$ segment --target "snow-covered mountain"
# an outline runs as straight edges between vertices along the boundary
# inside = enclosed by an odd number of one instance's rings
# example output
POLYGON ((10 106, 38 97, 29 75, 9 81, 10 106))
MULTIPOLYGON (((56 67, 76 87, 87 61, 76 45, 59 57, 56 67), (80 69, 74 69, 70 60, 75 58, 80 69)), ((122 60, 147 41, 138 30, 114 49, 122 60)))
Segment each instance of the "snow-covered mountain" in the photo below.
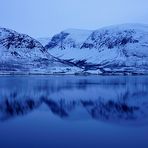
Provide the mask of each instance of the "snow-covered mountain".
POLYGON ((0 28, 0 73, 19 73, 17 72, 24 73, 46 73, 50 74, 55 73, 71 73, 75 72, 76 69, 76 72, 78 68, 69 66, 62 63, 56 58, 55 58, 48 53, 40 42, 27 35, 18 33, 15 31, 8 29, 4 28, 0 28))
POLYGON ((73 48, 81 48, 81 46, 82 46, 84 42, 92 32, 92 31, 85 30, 73 29, 69 29, 64 31, 63 31, 56 35, 52 37, 52 38, 49 42, 45 47, 50 50, 50 49, 57 48, 61 49, 61 50, 73 48))
POLYGON ((85 69, 87 71, 91 70, 91 72, 100 73, 127 73, 148 73, 148 26, 139 24, 126 24, 122 25, 112 26, 103 28, 94 31, 76 30, 70 30, 64 31, 59 34, 54 36, 51 40, 45 47, 48 51, 52 55, 66 61, 85 69))
POLYGON ((34 39, 28 36, 29 35, 20 34, 12 30, 11 30, 4 28, 0 28, 0 46, 1 50, 0 55, 1 53, 1 59, 7 60, 7 58, 13 58, 11 59, 20 58, 32 58, 45 57, 43 53, 45 49, 44 48, 41 43, 40 43, 34 39))
POLYGON ((52 74, 56 73, 69 74, 80 73, 109 74, 148 74, 148 25, 132 24, 125 24, 121 25, 107 27, 103 28, 93 31, 73 29, 69 29, 64 31, 56 35, 51 38, 43 38, 38 41, 27 35, 18 33, 12 30, 4 28, 0 28, 0 73, 14 73, 18 72, 25 73, 43 73, 52 74))

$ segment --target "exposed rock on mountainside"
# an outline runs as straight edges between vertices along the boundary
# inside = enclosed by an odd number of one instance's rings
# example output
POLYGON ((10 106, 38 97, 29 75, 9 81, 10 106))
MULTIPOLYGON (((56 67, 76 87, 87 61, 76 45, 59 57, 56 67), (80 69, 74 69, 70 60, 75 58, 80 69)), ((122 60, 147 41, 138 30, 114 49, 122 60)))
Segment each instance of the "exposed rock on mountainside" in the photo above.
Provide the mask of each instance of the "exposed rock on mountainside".
POLYGON ((41 43, 27 35, 18 33, 12 30, 11 30, 4 28, 0 28, 0 73, 27 73, 41 73, 45 74, 45 73, 49 74, 58 73, 75 73, 78 69, 78 68, 66 65, 61 62, 56 58, 55 58, 48 53, 42 45, 41 43))
POLYGON ((84 30, 78 31, 65 31, 53 37, 49 43, 45 46, 52 55, 78 66, 79 67, 84 68, 85 71, 93 70, 96 70, 92 72, 97 72, 106 73, 111 73, 109 74, 118 73, 123 73, 127 74, 131 73, 136 74, 136 73, 147 74, 148 72, 148 26, 144 25, 136 24, 127 24, 123 25, 120 25, 108 27, 97 30, 90 32, 84 30), (83 39, 82 41, 81 34, 83 34, 83 39), (75 32, 75 36, 74 33, 72 33, 75 32))

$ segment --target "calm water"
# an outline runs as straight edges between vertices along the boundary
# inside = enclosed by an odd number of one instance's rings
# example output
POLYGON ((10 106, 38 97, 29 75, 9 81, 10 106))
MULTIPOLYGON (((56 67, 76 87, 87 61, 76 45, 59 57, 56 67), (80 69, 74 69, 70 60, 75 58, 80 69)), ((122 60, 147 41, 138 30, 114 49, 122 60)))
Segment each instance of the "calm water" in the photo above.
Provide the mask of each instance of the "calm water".
POLYGON ((146 76, 127 77, 107 76, 103 77, 99 76, 90 76, 86 77, 80 76, 0 76, 0 148, 100 148, 148 148, 148 77, 146 76))

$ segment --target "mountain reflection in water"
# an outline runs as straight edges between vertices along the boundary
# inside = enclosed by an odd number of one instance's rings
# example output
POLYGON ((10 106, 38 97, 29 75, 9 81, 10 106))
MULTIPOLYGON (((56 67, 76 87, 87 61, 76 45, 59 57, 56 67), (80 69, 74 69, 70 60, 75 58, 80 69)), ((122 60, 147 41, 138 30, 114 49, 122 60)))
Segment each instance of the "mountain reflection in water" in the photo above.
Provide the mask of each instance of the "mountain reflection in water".
POLYGON ((2 76, 0 79, 0 121, 9 121, 8 119, 25 116, 35 110, 40 110, 43 105, 47 107, 46 112, 50 111, 55 115, 65 120, 73 119, 74 120, 86 120, 86 115, 83 119, 84 114, 79 114, 80 110, 85 110, 85 115, 87 114, 90 120, 96 119, 98 121, 102 121, 110 123, 123 124, 123 125, 128 124, 136 125, 139 124, 147 124, 148 118, 148 77, 145 76, 141 77, 132 77, 128 76, 122 77, 107 77, 91 76, 87 77, 65 76, 2 76), (77 117, 72 115, 76 113, 77 117))

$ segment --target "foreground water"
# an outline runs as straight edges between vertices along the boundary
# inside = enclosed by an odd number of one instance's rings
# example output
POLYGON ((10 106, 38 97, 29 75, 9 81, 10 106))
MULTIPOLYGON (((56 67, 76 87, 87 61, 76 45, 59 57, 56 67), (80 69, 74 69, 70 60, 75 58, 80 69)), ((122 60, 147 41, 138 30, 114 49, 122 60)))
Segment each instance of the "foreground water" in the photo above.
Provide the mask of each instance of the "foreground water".
POLYGON ((121 76, 90 76, 86 77, 80 76, 1 76, 0 79, 0 148, 58 148, 120 148, 148 148, 148 76, 123 77, 121 76))

